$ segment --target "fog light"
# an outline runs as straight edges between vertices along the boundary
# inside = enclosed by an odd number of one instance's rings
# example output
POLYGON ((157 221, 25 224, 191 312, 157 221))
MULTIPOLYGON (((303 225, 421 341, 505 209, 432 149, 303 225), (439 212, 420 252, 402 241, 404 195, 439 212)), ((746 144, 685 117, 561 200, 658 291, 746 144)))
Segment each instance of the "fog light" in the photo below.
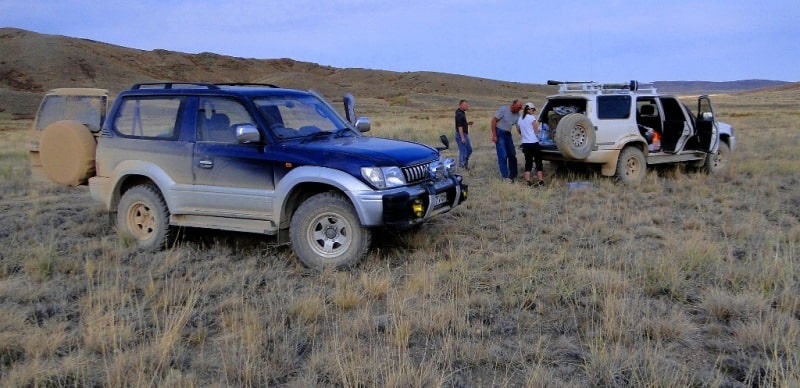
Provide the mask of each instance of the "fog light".
POLYGON ((418 217, 422 217, 424 213, 423 212, 423 206, 420 200, 416 199, 412 204, 412 210, 415 216, 418 217))

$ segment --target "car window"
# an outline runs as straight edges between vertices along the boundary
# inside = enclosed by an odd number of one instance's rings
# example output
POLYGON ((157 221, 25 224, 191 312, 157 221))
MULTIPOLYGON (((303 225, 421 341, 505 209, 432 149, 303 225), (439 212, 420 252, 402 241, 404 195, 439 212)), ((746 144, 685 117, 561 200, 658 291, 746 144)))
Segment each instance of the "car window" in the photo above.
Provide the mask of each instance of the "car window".
POLYGON ((161 138, 165 139, 176 138, 176 122, 183 97, 139 97, 133 96, 125 97, 121 103, 118 113, 113 125, 114 130, 122 136, 130 137, 161 138))
POLYGON ((671 97, 661 97, 660 99, 664 112, 664 119, 672 121, 686 121, 686 116, 684 116, 684 112, 689 110, 684 110, 684 104, 680 102, 676 99, 671 97))
MULTIPOLYGON (((713 110, 711 104, 710 99, 706 97, 702 97, 698 99, 698 108, 697 119, 703 119, 707 120, 713 117, 713 110)), ((688 108, 687 111, 692 112, 688 108)))
POLYGON ((238 101, 233 99, 217 97, 204 97, 199 100, 197 116, 197 140, 202 141, 228 143, 237 143, 235 130, 236 126, 245 124, 256 125, 246 108, 238 101))
POLYGON ((75 120, 85 125, 93 132, 98 132, 105 118, 106 104, 107 97, 103 96, 57 95, 50 95, 45 97, 42 103, 37 117, 36 130, 42 130, 55 121, 64 120, 75 120))
POLYGON ((631 109, 631 96, 627 95, 612 95, 608 96, 597 96, 597 114, 599 119, 625 119, 630 117, 631 109))

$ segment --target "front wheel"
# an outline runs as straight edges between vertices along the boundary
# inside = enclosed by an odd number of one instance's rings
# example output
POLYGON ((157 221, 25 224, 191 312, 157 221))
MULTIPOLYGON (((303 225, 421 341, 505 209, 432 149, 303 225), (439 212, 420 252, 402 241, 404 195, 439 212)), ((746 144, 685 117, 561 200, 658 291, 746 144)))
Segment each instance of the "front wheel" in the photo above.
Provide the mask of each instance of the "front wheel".
POLYGON ((630 146, 623 149, 619 156, 616 171, 616 178, 626 184, 637 184, 643 181, 646 175, 646 161, 643 153, 638 147, 630 146))
POLYGON ((133 239, 141 248, 151 251, 156 251, 164 248, 170 236, 169 219, 169 211, 163 198, 155 187, 148 185, 140 185, 132 188, 124 193, 118 205, 117 222, 118 230, 122 235, 133 239))
POLYGON ((717 174, 722 172, 727 169, 729 162, 730 152, 730 148, 727 143, 720 142, 717 152, 712 154, 707 155, 704 167, 705 171, 710 174, 717 174))
POLYGON ((365 256, 370 245, 371 233, 369 229, 361 225, 353 206, 346 198, 339 194, 327 192, 314 195, 301 204, 291 219, 290 232, 292 249, 304 264, 311 268, 323 268, 327 267, 342 268, 352 267, 356 264, 365 256))

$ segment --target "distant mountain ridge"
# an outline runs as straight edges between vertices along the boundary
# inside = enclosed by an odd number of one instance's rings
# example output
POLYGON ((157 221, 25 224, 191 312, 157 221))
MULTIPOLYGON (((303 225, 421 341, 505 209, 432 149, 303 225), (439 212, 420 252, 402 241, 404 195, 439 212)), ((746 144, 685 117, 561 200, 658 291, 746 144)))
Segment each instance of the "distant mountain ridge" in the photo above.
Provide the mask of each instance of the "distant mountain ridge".
POLYGON ((730 93, 756 89, 784 86, 791 83, 784 81, 754 79, 749 80, 727 81, 722 82, 704 81, 657 81, 653 83, 659 92, 683 94, 701 94, 730 93))
MULTIPOLYGON (((227 56, 211 53, 188 54, 159 49, 148 51, 128 48, 91 40, 38 33, 15 28, 0 28, 0 110, 0 118, 32 118, 44 91, 59 87, 89 87, 109 89, 113 95, 135 83, 161 81, 270 83, 292 88, 318 90, 330 98, 350 92, 359 97, 361 106, 370 109, 384 109, 388 106, 402 105, 412 109, 452 110, 460 98, 469 99, 473 109, 495 109, 498 104, 517 98, 539 102, 556 91, 556 87, 539 84, 529 84, 434 72, 398 72, 352 68, 343 69, 289 59, 258 59, 227 56)), ((727 93, 788 84, 782 81, 747 80, 726 82, 688 81, 655 81, 658 91, 679 94, 700 94, 727 93)))

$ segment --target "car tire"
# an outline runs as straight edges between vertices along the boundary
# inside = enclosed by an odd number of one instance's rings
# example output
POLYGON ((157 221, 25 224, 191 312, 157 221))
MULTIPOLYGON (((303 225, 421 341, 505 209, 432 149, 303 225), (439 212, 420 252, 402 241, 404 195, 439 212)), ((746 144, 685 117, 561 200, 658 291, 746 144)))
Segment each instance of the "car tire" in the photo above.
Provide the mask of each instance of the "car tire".
POLYGON ((595 145, 596 139, 595 129, 591 121, 586 115, 579 113, 572 113, 563 117, 558 124, 554 140, 558 148, 566 158, 574 160, 582 160, 587 158, 590 154, 595 145))
POLYGON ((290 232, 291 245, 294 252, 305 265, 311 268, 318 269, 331 267, 339 269, 353 267, 365 256, 369 248, 371 240, 371 231, 361 224, 354 208, 350 202, 341 194, 327 192, 312 196, 300 205, 291 219, 290 232))
POLYGON ((86 184, 89 178, 95 175, 95 159, 96 141, 89 128, 77 121, 69 120, 64 120, 51 123, 42 132, 39 144, 39 158, 44 172, 49 179, 62 185, 75 186, 86 184))
POLYGON ((626 184, 637 184, 643 181, 646 175, 646 161, 643 153, 638 147, 632 146, 628 146, 622 150, 617 161, 616 176, 618 180, 626 184))
POLYGON ((703 168, 706 173, 713 174, 721 173, 727 169, 731 152, 730 153, 730 148, 727 143, 720 141, 717 152, 716 153, 708 154, 703 168))
POLYGON ((151 185, 140 185, 127 190, 123 195, 118 205, 117 220, 118 232, 125 237, 133 239, 140 248, 149 251, 157 251, 165 248, 170 237, 171 231, 169 224, 169 211, 165 201, 157 189, 151 185))

